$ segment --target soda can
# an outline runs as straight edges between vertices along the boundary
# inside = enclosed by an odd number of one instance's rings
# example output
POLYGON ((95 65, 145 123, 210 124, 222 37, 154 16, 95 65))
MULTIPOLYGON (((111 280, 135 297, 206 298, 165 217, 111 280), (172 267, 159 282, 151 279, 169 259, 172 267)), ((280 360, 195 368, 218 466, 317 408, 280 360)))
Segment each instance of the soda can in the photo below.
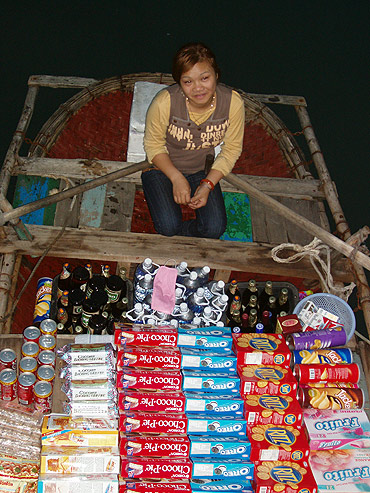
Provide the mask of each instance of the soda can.
POLYGON ((310 365, 306 364, 301 364, 295 365, 293 372, 297 379, 299 380, 300 384, 337 382, 352 383, 358 383, 360 376, 360 367, 355 363, 348 364, 314 364, 310 365))
POLYGON ((51 410, 52 386, 50 382, 39 380, 34 386, 34 406, 35 410, 40 411, 43 413, 49 413, 51 410))
POLYGON ((6 401, 13 401, 17 396, 17 376, 16 371, 10 368, 5 368, 0 373, 0 396, 1 400, 6 401))
POLYGON ((336 328, 331 328, 306 332, 302 332, 290 334, 287 339, 290 349, 299 350, 308 349, 306 350, 323 349, 330 347, 342 346, 346 344, 346 340, 347 338, 346 333, 343 327, 334 327, 336 328))
POLYGON ((37 375, 37 380, 50 382, 52 384, 54 383, 55 375, 55 369, 50 365, 43 365, 38 368, 37 375))
POLYGON ((26 327, 23 332, 23 336, 24 342, 33 342, 38 343, 40 336, 40 329, 37 327, 32 325, 27 327, 26 327))
POLYGON ((32 373, 36 373, 38 367, 38 363, 36 358, 27 356, 22 358, 19 363, 19 373, 28 372, 32 373))
POLYGON ((51 335, 42 335, 39 340, 39 345, 40 351, 49 350, 50 350, 54 351, 56 347, 56 340, 55 336, 51 335))
POLYGON ((43 277, 38 280, 34 312, 33 323, 35 324, 40 322, 45 319, 50 318, 50 312, 52 293, 52 278, 47 277, 43 277))
POLYGON ((351 350, 346 348, 332 348, 328 349, 304 350, 299 351, 295 349, 292 353, 292 364, 316 364, 323 363, 344 364, 348 364, 353 362, 353 356, 351 350))
POLYGON ((8 368, 9 369, 16 370, 17 362, 17 358, 16 353, 13 349, 9 348, 4 348, 4 349, 0 351, 0 371, 8 368))
POLYGON ((311 408, 323 410, 326 409, 332 410, 351 409, 362 409, 364 404, 364 394, 362 389, 341 388, 329 387, 323 388, 299 388, 297 396, 299 402, 302 408, 311 408))
POLYGON ((21 353, 23 357, 29 356, 27 357, 36 357, 39 353, 40 349, 38 344, 34 342, 26 342, 22 344, 21 353))
POLYGON ((46 365, 50 366, 55 367, 56 357, 54 351, 50 350, 44 350, 40 352, 38 356, 37 361, 40 366, 46 365))
POLYGON ((43 335, 51 335, 55 336, 57 331, 57 324, 55 320, 47 318, 47 319, 42 320, 40 324, 40 330, 43 335))
POLYGON ((33 388, 36 381, 36 377, 34 373, 24 372, 19 375, 17 388, 18 398, 19 403, 25 405, 29 405, 33 403, 34 397, 33 388))

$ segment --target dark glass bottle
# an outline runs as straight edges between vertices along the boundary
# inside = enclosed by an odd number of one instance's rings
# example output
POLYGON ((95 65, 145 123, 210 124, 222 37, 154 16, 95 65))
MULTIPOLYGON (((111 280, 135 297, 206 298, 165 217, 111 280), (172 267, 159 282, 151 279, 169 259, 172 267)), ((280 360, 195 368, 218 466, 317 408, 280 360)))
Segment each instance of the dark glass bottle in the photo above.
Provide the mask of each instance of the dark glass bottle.
POLYGON ((90 263, 86 263, 84 266, 87 270, 89 273, 89 278, 91 279, 93 276, 93 271, 92 264, 90 263))
POLYGON ((244 312, 243 313, 241 317, 241 326, 242 332, 246 332, 248 328, 248 321, 249 317, 248 313, 244 312))
POLYGON ((240 315, 241 307, 241 301, 240 296, 236 295, 235 295, 230 304, 226 312, 227 322, 229 324, 231 323, 236 313, 239 312, 239 316, 242 316, 240 315))
POLYGON ((57 333, 70 334, 72 333, 72 319, 64 308, 59 308, 57 312, 57 333), (62 330, 61 326, 62 324, 63 328, 62 330))
POLYGON ((107 307, 109 305, 108 300, 108 295, 106 291, 104 290, 96 290, 91 294, 90 299, 93 303, 97 304, 99 307, 100 312, 104 311, 107 307))
POLYGON ((100 308, 99 304, 95 302, 91 298, 87 298, 83 301, 82 305, 81 318, 81 324, 86 330, 88 327, 90 318, 94 315, 99 314, 99 310, 100 308))
POLYGON ((69 305, 71 309, 71 313, 72 319, 76 320, 81 314, 82 310, 82 304, 85 299, 85 294, 81 289, 77 288, 69 292, 69 305))
POLYGON ((273 332, 272 328, 271 317, 271 313, 267 310, 266 310, 262 312, 261 319, 261 323, 263 324, 264 328, 264 333, 271 333, 273 332))
POLYGON ((72 273, 71 278, 71 289, 81 288, 79 289, 84 290, 86 289, 86 285, 90 278, 89 272, 84 266, 80 265, 79 265, 77 266, 76 266, 72 273))
POLYGON ((100 335, 104 333, 106 328, 107 322, 106 318, 101 315, 97 314, 92 316, 89 320, 88 328, 87 330, 89 334, 100 335))
POLYGON ((91 297, 91 296, 94 291, 100 291, 105 290, 107 279, 105 276, 99 275, 95 275, 87 282, 86 295, 87 297, 91 297))
POLYGON ((278 310, 277 307, 276 300, 275 296, 270 296, 268 302, 266 309, 271 313, 271 319, 270 317, 273 332, 275 332, 276 323, 278 310))
POLYGON ((118 301, 120 297, 121 293, 125 286, 125 284, 123 280, 120 276, 115 275, 111 275, 107 280, 106 288, 105 289, 108 295, 108 302, 110 303, 114 303, 118 301))
POLYGON ((57 294, 58 300, 62 294, 63 290, 69 290, 70 286, 71 272, 71 267, 69 262, 63 264, 61 273, 59 275, 57 282, 57 294))
POLYGON ((101 266, 102 272, 101 270, 101 275, 107 278, 110 276, 110 268, 109 264, 102 264, 101 266))
POLYGON ((57 305, 57 309, 62 308, 64 308, 67 312, 69 309, 69 292, 68 290, 64 290, 58 300, 57 305))
POLYGON ((124 318, 128 308, 128 297, 124 297, 115 303, 111 303, 109 304, 110 312, 110 317, 115 321, 120 321, 124 318))
POLYGON ((258 310, 257 301, 257 296, 255 295, 251 295, 249 299, 249 301, 247 305, 244 310, 247 314, 249 314, 251 309, 255 309, 258 310))
POLYGON ((235 297, 233 296, 241 296, 240 289, 239 291, 237 279, 236 281, 234 278, 229 284, 226 291, 226 293, 227 295, 230 303, 233 298, 235 297))
POLYGON ((289 313, 290 309, 289 302, 289 292, 287 288, 282 288, 280 291, 277 304, 277 308, 278 312, 284 311, 288 313, 289 313))
POLYGON ((251 309, 249 314, 248 323, 248 332, 251 333, 255 333, 256 331, 256 327, 258 320, 258 313, 256 309, 251 309))
POLYGON ((248 282, 246 287, 243 292, 242 297, 242 308, 245 309, 249 302, 250 296, 254 295, 258 297, 258 291, 256 282, 254 279, 250 279, 248 282))
POLYGON ((273 295, 273 286, 271 281, 266 281, 264 288, 258 298, 258 304, 260 312, 261 314, 264 310, 268 309, 267 308, 269 297, 273 295))

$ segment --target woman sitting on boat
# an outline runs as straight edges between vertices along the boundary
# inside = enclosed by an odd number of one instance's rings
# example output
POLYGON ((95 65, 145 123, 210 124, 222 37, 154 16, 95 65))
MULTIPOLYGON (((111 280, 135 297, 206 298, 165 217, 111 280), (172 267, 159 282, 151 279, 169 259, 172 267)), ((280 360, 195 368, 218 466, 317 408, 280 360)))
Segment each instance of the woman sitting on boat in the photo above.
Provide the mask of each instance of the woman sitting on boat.
POLYGON ((226 212, 219 181, 231 171, 241 153, 244 129, 244 104, 240 95, 230 88, 218 83, 220 71, 217 65, 214 54, 203 43, 192 43, 181 47, 174 57, 172 74, 176 84, 160 91, 153 100, 147 112, 144 142, 149 168, 142 173, 142 183, 145 196, 156 231, 165 236, 175 235, 212 238, 219 238, 226 229, 226 212), (195 210, 196 219, 183 221, 182 216, 181 205, 186 205, 195 210), (215 147, 221 144, 221 150, 215 159, 215 147), (206 167, 206 162, 212 165, 206 167))

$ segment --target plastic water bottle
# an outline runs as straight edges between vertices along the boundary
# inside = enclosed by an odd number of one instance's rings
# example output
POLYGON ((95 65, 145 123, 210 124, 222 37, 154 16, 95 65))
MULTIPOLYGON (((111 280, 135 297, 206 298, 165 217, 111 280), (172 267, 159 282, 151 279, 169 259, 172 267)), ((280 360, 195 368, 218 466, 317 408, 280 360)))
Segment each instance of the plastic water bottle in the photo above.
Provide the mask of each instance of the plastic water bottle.
POLYGON ((146 312, 150 313, 152 310, 151 306, 152 298, 152 292, 151 292, 147 294, 142 302, 145 312, 146 312))
POLYGON ((180 283, 182 284, 185 278, 189 276, 190 272, 188 268, 188 266, 187 262, 183 261, 176 267, 178 273, 176 282, 180 283))
POLYGON ((200 327, 202 323, 202 318, 196 315, 195 315, 191 323, 196 327, 200 327))
POLYGON ((225 294, 222 294, 224 295, 214 297, 211 302, 211 303, 215 308, 224 312, 226 311, 228 304, 229 297, 225 294))
POLYGON ((164 312, 157 311, 153 311, 152 316, 156 321, 158 325, 167 325, 168 323, 171 319, 172 315, 164 313, 164 312))
POLYGON ((204 311, 204 307, 209 305, 209 301, 206 298, 204 294, 204 289, 203 287, 199 287, 196 291, 191 294, 187 300, 188 305, 191 310, 192 310, 194 314, 200 314, 204 311))
POLYGON ((194 271, 191 271, 188 277, 185 278, 183 283, 186 289, 185 295, 185 299, 187 299, 192 293, 196 291, 196 290, 199 286, 198 274, 194 271))
POLYGON ((134 301, 137 302, 143 302, 147 295, 152 293, 153 291, 153 277, 148 273, 146 274, 145 274, 143 278, 139 280, 135 287, 134 296, 134 301))
POLYGON ((209 281, 205 287, 205 295, 208 300, 210 300, 216 296, 220 296, 224 294, 225 294, 225 285, 224 281, 220 280, 218 281, 212 280, 214 281, 209 281))
POLYGON ((134 284, 135 284, 147 274, 151 274, 151 277, 155 275, 159 267, 159 265, 154 263, 153 262, 151 258, 145 258, 143 262, 137 266, 134 277, 134 284))
POLYGON ((212 306, 207 306, 206 308, 205 306, 202 316, 203 320, 206 325, 215 325, 220 319, 222 315, 222 312, 211 307, 212 306))
POLYGON ((199 269, 193 269, 197 272, 198 276, 199 284, 200 286, 204 286, 208 281, 210 271, 210 267, 206 265, 199 269))
POLYGON ((179 323, 188 323, 192 321, 194 317, 194 316, 193 312, 189 309, 188 304, 184 302, 180 304, 180 309, 178 315, 177 313, 177 317, 179 321, 179 323))
POLYGON ((134 308, 130 310, 126 313, 126 318, 132 322, 141 323, 145 312, 142 303, 135 303, 134 308))
POLYGON ((170 321, 170 325, 172 328, 172 326, 177 329, 179 325, 179 321, 176 319, 172 318, 170 321))
POLYGON ((153 318, 151 314, 147 314, 149 315, 145 315, 142 317, 143 323, 143 324, 152 325, 157 325, 157 320, 154 318, 153 318))

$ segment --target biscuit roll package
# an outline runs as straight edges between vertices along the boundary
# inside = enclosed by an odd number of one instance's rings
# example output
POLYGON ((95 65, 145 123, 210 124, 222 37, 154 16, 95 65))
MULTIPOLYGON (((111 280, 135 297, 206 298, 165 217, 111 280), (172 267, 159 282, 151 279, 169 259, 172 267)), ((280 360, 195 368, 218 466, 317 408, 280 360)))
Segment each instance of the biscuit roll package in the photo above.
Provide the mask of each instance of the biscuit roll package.
POLYGON ((273 395, 266 394, 260 395, 250 394, 245 397, 244 407, 245 405, 244 416, 247 421, 248 425, 289 425, 299 428, 302 426, 303 418, 303 411, 296 398, 291 396, 273 395))
POLYGON ((299 492, 312 493, 317 493, 318 490, 314 475, 308 463, 301 464, 301 463, 286 461, 261 461, 255 463, 255 477, 252 483, 255 493, 295 493, 299 492))
POLYGON ((112 344, 107 343, 105 344, 68 344, 62 347, 57 350, 57 356, 70 365, 91 364, 100 364, 115 365, 115 358, 112 344))
POLYGON ((233 334, 234 345, 233 346, 237 356, 237 362, 238 366, 242 366, 251 364, 262 365, 277 365, 286 367, 290 365, 291 357, 291 352, 285 341, 284 337, 279 334, 244 334, 233 334))
POLYGON ((68 474, 64 475, 58 474, 43 474, 39 476, 38 485, 38 493, 47 493, 51 492, 66 493, 73 493, 77 491, 89 493, 120 493, 118 475, 86 475, 68 474))
POLYGON ((186 436, 174 436, 163 434, 159 436, 153 436, 146 434, 124 434, 122 433, 120 437, 120 455, 126 457, 132 457, 136 456, 147 457, 161 457, 166 458, 171 457, 176 458, 188 458, 190 454, 190 439, 186 436))

